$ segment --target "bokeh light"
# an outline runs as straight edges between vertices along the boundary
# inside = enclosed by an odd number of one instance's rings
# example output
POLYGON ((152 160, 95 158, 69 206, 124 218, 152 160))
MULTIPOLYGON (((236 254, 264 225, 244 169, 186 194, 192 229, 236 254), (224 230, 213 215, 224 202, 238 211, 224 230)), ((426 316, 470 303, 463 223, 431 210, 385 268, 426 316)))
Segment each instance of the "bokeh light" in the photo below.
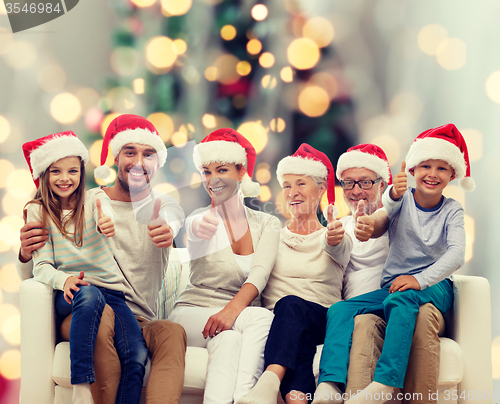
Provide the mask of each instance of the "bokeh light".
POLYGON ((0 143, 1 143, 5 142, 8 138, 11 132, 11 129, 9 121, 4 117, 0 114, 0 143))
POLYGON ((400 145, 397 140, 397 139, 389 135, 381 135, 371 139, 370 143, 377 145, 383 149, 387 157, 390 166, 394 165, 400 159, 401 153, 401 149, 400 145))
POLYGON ((277 79, 269 74, 262 77, 261 82, 262 87, 268 89, 273 89, 276 87, 277 83, 277 79))
POLYGON ((280 133, 284 131, 286 127, 286 125, 285 121, 281 118, 273 118, 270 122, 270 129, 271 131, 280 133))
POLYGON ((0 171, 2 174, 0 177, 0 188, 5 188, 7 184, 7 179, 12 172, 13 172, 15 168, 13 164, 9 161, 4 159, 0 159, 0 171))
POLYGON ((446 29, 440 25, 436 24, 431 24, 423 27, 419 32, 417 38, 419 48, 425 53, 432 56, 436 55, 439 45, 448 37, 448 33, 446 29))
POLYGON ((171 140, 172 145, 173 145, 180 148, 184 147, 188 141, 188 137, 187 133, 181 131, 177 131, 172 135, 171 140))
POLYGON ((472 128, 466 128, 460 130, 466 142, 470 161, 479 161, 483 156, 483 136, 481 132, 476 129, 472 128))
MULTIPOLYGON (((0 220, 0 240, 7 245, 14 246, 20 243, 19 239, 19 235, 20 229, 24 226, 24 222, 22 218, 18 216, 11 215, 5 216, 0 220)), ((17 275, 15 267, 13 267, 13 273, 15 277, 20 282, 19 278, 17 275)), ((1 287, 6 290, 6 284, 0 282, 1 287)), ((0 272, 0 279, 1 281, 3 268, 0 272)))
POLYGON ((280 72, 280 76, 283 81, 287 83, 289 83, 293 81, 293 69, 289 66, 285 66, 287 67, 282 68, 280 72))
POLYGON ((220 55, 215 61, 214 64, 217 70, 217 80, 223 84, 227 85, 236 83, 240 78, 240 76, 237 71, 236 67, 240 61, 238 58, 233 55, 229 54, 220 55))
POLYGON ((187 43, 182 39, 178 38, 173 41, 174 45, 178 55, 180 55, 184 54, 187 50, 187 43))
POLYGON ((250 73, 252 69, 251 64, 247 61, 240 61, 236 66, 237 73, 241 76, 245 76, 249 74, 250 73))
POLYGON ((436 58, 439 65, 448 70, 455 70, 459 69, 465 65, 466 61, 466 44, 461 40, 457 38, 447 38, 440 43, 436 51, 436 58))
POLYGON ((175 130, 173 119, 168 115, 162 112, 157 112, 150 114, 147 118, 155 127, 160 135, 161 138, 164 143, 169 141, 171 137, 175 130))
POLYGON ((298 103, 300 111, 306 115, 312 117, 317 117, 322 115, 328 110, 330 103, 330 98, 327 92, 323 88, 316 86, 308 86, 303 89, 300 93, 298 97, 298 103))
POLYGON ((13 193, 17 197, 30 196, 34 196, 36 188, 31 175, 30 171, 27 169, 16 169, 7 176, 6 187, 7 191, 13 193))
POLYGON ((321 17, 315 17, 308 20, 304 25, 302 31, 304 37, 312 40, 316 43, 318 47, 322 48, 327 46, 331 43, 334 38, 334 28, 330 21, 325 18, 321 17))
POLYGON ((120 112, 129 113, 136 106, 137 100, 136 94, 129 88, 124 86, 120 86, 111 89, 107 94, 106 98, 111 101, 111 106, 113 110, 120 112))
POLYGON ((251 14, 253 18, 257 21, 262 21, 267 18, 268 14, 268 8, 263 4, 257 4, 252 7, 251 14))
POLYGON ((287 54, 288 60, 292 66, 300 70, 309 69, 313 68, 318 62, 320 58, 320 52, 317 44, 312 40, 308 38, 299 38, 294 40, 293 40, 287 49, 287 54))
POLYGON ((6 319, 2 326, 1 331, 2 335, 6 342, 13 346, 20 346, 20 315, 14 315, 6 319))
POLYGON ((96 107, 91 107, 86 111, 84 118, 85 125, 87 129, 91 132, 95 133, 99 133, 102 121, 104 117, 104 114, 100 108, 96 107))
POLYGON ((210 129, 215 128, 216 124, 216 119, 214 115, 210 114, 204 114, 202 118, 202 122, 205 127, 210 129))
POLYGON ((97 107, 100 98, 100 94, 94 89, 90 87, 85 87, 77 90, 74 93, 80 102, 83 111, 87 110, 93 107, 97 107))
POLYGON ((269 52, 264 52, 259 58, 259 62, 261 66, 265 68, 269 68, 273 66, 275 62, 275 58, 273 54, 269 52))
POLYGON ((145 45, 146 59, 149 70, 156 74, 164 73, 170 69, 177 59, 178 56, 176 47, 171 39, 165 36, 158 36, 150 39, 145 45))
MULTIPOLYGON (((97 167, 101 165, 100 161, 103 141, 102 139, 96 141, 90 146, 89 151, 89 155, 90 161, 93 165, 97 167)), ((114 158, 111 152, 111 150, 108 146, 108 154, 106 160, 105 165, 109 167, 113 166, 114 162, 114 158)))
POLYGON ((166 17, 173 16, 180 16, 185 14, 191 9, 192 5, 192 0, 162 0, 161 2, 163 15, 168 16, 166 17))
POLYGON ((66 83, 66 74, 63 68, 57 64, 49 64, 42 67, 39 72, 37 77, 39 85, 44 91, 49 93, 63 90, 66 83))
POLYGON ((70 93, 61 93, 54 97, 50 104, 50 109, 52 117, 59 123, 68 125, 76 122, 81 116, 82 110, 80 102, 76 96, 70 93))
POLYGON ((490 75, 486 81, 486 92, 489 98, 493 101, 498 104, 500 104, 500 70, 497 70, 490 74, 490 75))
POLYGON ((445 187, 443 191, 443 195, 447 198, 451 198, 459 202, 465 210, 466 208, 466 202, 465 191, 461 189, 458 185, 453 184, 449 184, 449 185, 445 187))
POLYGON ((326 91, 328 95, 331 100, 337 96, 338 92, 338 87, 337 80, 330 74, 326 72, 320 72, 313 75, 309 81, 309 85, 314 85, 322 88, 326 91))
MULTIPOLYGON (((19 288, 21 281, 17 273, 16 267, 14 263, 9 263, 0 268, 0 284, 2 289, 6 292, 11 293, 15 293, 19 292, 19 288)), ((7 224, 8 226, 17 230, 16 238, 19 240, 19 229, 25 224, 20 217, 14 216, 7 216, 7 218, 14 218, 9 220, 14 223, 7 224)), ((0 226, 4 223, 4 219, 1 220, 0 226)))
POLYGON ((0 374, 7 379, 12 380, 19 379, 21 375, 21 355, 19 350, 14 349, 5 351, 0 357, 0 374))
POLYGON ((290 219, 291 217, 289 213, 288 208, 286 204, 282 190, 281 190, 276 194, 275 199, 275 206, 276 210, 279 214, 287 219, 290 219))
POLYGON ((268 142, 268 135, 266 129, 263 127, 261 122, 254 122, 250 121, 242 124, 238 127, 237 131, 248 139, 255 149, 258 155, 266 146, 268 142))
POLYGON ((139 94, 144 94, 145 90, 145 83, 144 79, 140 78, 135 78, 137 79, 134 79, 132 84, 133 86, 133 90, 136 94, 141 95, 139 94))
MULTIPOLYGON (((351 213, 349 207, 345 201, 344 196, 343 189, 339 186, 335 186, 335 205, 337 208, 339 212, 337 218, 341 218, 351 213)), ((322 210, 327 207, 328 201, 326 197, 327 197, 327 193, 325 192, 323 196, 322 203, 322 210)))
POLYGON ((110 64, 112 68, 118 75, 123 76, 129 76, 134 73, 137 69, 139 65, 139 55, 137 51, 133 48, 128 46, 121 46, 114 49, 110 57, 110 64))
POLYGON ((207 80, 212 82, 217 80, 218 70, 215 66, 210 66, 206 68, 205 71, 204 75, 207 80))
MULTIPOLYGON (((261 168, 256 171, 255 175, 255 179, 261 184, 266 184, 271 180, 272 176, 270 171, 269 168, 261 168)), ((261 191, 262 191, 262 187, 261 186, 261 191)), ((261 197, 262 195, 262 193, 261 192, 261 197)))
POLYGON ((131 0, 132 3, 136 6, 141 8, 148 7, 152 5, 157 1, 155 0, 131 0))
POLYGON ((235 38, 237 34, 237 31, 235 27, 231 25, 226 25, 221 28, 220 33, 221 36, 223 40, 229 41, 235 38))
POLYGON ((30 67, 34 64, 37 59, 37 50, 35 46, 30 42, 22 40, 18 40, 14 42, 13 46, 10 50, 4 57, 6 64, 10 66, 12 69, 17 70, 25 69, 30 67))
POLYGON ((169 183, 165 182, 157 185, 153 187, 154 190, 163 194, 165 194, 170 196, 175 199, 179 204, 180 202, 180 194, 177 188, 173 185, 169 183))
POLYGON ((423 110, 423 105, 421 101, 415 94, 411 93, 400 93, 395 95, 390 104, 390 113, 394 116, 402 116, 406 119, 411 123, 416 123, 422 114, 423 110))
POLYGON ((247 48, 247 52, 252 55, 256 55, 261 52, 262 48, 262 44, 259 40, 254 38, 254 39, 249 40, 246 47, 247 48))
POLYGON ((28 202, 32 199, 31 195, 27 195, 23 193, 19 193, 15 194, 8 191, 2 198, 2 206, 3 210, 6 215, 18 216, 21 217, 23 213, 22 209, 26 204, 28 202))
POLYGON ((259 198, 262 202, 266 202, 270 200, 272 197, 272 193, 270 188, 266 185, 262 185, 260 188, 260 191, 259 198))

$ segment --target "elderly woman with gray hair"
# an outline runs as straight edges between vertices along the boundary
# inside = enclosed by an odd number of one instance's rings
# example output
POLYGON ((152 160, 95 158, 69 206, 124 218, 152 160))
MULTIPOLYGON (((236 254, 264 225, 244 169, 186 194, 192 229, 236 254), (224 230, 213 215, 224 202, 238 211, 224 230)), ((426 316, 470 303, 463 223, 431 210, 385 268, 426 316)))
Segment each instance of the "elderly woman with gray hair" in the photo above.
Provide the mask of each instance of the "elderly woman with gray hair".
POLYGON ((278 179, 283 188, 285 204, 291 217, 286 226, 281 230, 280 241, 276 262, 267 285, 262 295, 263 306, 274 311, 275 316, 269 334, 265 350, 265 370, 256 385, 246 397, 235 404, 274 404, 279 390, 286 403, 308 403, 316 388, 312 367, 317 345, 323 344, 325 336, 326 316, 329 307, 342 299, 341 293, 344 272, 350 257, 353 243, 350 236, 345 234, 341 222, 334 219, 334 206, 328 205, 326 215, 328 223, 326 228, 318 221, 317 212, 322 196, 326 192, 330 204, 334 204, 335 196, 333 166, 326 155, 306 144, 302 144, 294 155, 282 159, 278 165, 277 172, 278 179))

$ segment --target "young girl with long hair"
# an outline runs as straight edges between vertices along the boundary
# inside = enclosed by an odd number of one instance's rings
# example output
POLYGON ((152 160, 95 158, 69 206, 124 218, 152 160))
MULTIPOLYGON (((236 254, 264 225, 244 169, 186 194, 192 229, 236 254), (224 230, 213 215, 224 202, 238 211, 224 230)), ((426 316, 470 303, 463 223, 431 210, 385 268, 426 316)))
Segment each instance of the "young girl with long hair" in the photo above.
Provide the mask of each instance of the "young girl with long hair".
POLYGON ((125 302, 123 276, 113 256, 108 238, 114 235, 113 215, 109 199, 103 191, 97 188, 85 192, 85 165, 89 158, 87 149, 72 131, 47 136, 24 144, 23 150, 37 188, 35 198, 28 202, 25 209, 28 222, 41 221, 49 233, 49 240, 33 254, 34 262, 33 274, 35 279, 56 289, 55 306, 57 322, 61 323, 63 319, 72 314, 70 334, 71 382, 73 386, 73 403, 93 403, 89 385, 95 381, 93 361, 97 331, 105 304, 110 305, 115 314, 115 332, 114 343, 120 360, 122 373, 116 403, 139 403, 147 357, 147 349, 137 320, 125 302))

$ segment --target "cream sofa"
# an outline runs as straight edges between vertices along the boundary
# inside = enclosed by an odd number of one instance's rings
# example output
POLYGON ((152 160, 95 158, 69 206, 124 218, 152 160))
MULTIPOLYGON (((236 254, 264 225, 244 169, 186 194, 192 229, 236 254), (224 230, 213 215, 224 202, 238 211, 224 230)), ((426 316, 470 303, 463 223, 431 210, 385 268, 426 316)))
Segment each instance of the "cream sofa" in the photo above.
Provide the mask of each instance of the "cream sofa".
MULTIPOLYGON (((477 391, 492 392, 491 335, 491 316, 489 283, 485 278, 459 275, 455 275, 454 280, 455 304, 447 319, 447 335, 441 338, 441 354, 438 403, 460 403, 475 402, 492 403, 492 399, 479 398, 477 391)), ((31 279, 22 282, 20 294, 21 314, 21 404, 67 404, 71 402, 69 343, 63 342, 56 345, 55 321, 52 288, 31 279)), ((187 347, 185 377, 181 404, 197 404, 202 402, 208 356, 205 348, 187 347)), ((179 249, 172 254, 166 281, 166 288, 161 291, 159 302, 159 312, 163 317, 171 310, 176 293, 184 288, 188 281, 189 268, 184 249, 179 249)), ((317 376, 319 368, 320 346, 314 362, 314 371, 317 376)))

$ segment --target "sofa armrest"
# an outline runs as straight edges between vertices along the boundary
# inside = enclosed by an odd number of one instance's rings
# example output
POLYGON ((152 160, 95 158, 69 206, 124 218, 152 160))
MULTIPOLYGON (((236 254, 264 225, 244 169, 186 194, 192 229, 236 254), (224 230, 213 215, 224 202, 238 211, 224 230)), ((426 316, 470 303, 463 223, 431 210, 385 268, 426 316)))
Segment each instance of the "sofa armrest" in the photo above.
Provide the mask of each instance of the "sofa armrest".
POLYGON ((53 288, 32 279, 21 282, 20 291, 21 335, 21 383, 20 404, 30 404, 34 403, 47 404, 54 402, 54 383, 52 379, 52 368, 56 337, 53 288))
POLYGON ((464 363, 464 375, 458 391, 459 403, 477 400, 470 400, 469 394, 475 394, 479 390, 484 395, 489 391, 490 399, 481 399, 480 402, 492 402, 491 395, 493 394, 492 377, 491 334, 491 313, 490 288, 488 280, 482 277, 458 275, 453 275, 454 297, 453 318, 449 320, 449 327, 448 334, 458 343, 462 350, 464 363))

